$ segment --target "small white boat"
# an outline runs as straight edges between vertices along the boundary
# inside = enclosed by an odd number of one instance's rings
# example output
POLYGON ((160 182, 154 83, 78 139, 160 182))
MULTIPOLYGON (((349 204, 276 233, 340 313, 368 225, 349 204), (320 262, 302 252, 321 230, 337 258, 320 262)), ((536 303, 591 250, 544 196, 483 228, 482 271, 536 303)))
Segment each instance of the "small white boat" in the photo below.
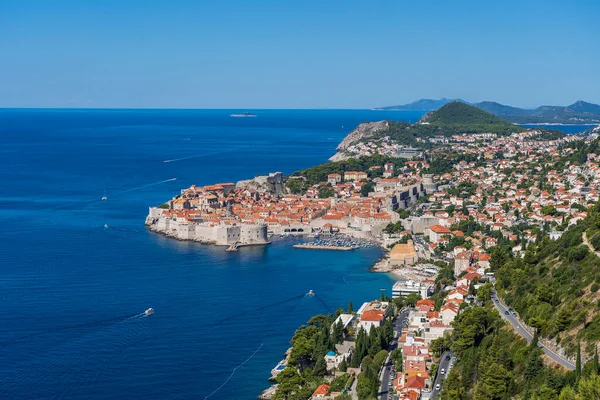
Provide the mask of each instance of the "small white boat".
POLYGON ((312 296, 314 295, 314 293, 312 289, 307 293, 307 295, 312 296))
POLYGON ((107 196, 103 196, 101 199, 102 201, 106 201, 108 199, 107 196))
POLYGON ((145 310, 144 314, 147 316, 152 315, 154 312, 153 308, 147 308, 149 309, 145 310))

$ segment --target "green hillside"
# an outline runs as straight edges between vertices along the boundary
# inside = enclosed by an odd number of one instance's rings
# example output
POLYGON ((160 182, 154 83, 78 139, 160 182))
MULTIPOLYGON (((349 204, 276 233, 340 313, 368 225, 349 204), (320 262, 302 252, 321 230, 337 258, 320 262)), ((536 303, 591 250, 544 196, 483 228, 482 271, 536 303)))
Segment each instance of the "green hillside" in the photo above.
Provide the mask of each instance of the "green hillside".
POLYGON ((581 342, 582 350, 589 355, 593 354, 595 346, 600 340, 600 259, 591 249, 600 250, 600 205, 596 205, 589 213, 587 218, 566 230, 558 240, 554 241, 546 238, 528 248, 524 258, 511 258, 508 249, 496 248, 492 254, 492 259, 504 261, 493 265, 502 265, 495 271, 497 278, 496 288, 509 305, 513 307, 527 324, 538 329, 541 336, 553 339, 571 355, 575 354, 578 342, 581 342), (589 242, 584 243, 584 233, 589 242))
POLYGON ((524 131, 524 129, 474 106, 459 102, 453 102, 447 104, 436 111, 426 114, 421 120, 419 124, 436 128, 442 129, 445 134, 464 133, 495 133, 501 135, 507 135, 516 132, 524 131))

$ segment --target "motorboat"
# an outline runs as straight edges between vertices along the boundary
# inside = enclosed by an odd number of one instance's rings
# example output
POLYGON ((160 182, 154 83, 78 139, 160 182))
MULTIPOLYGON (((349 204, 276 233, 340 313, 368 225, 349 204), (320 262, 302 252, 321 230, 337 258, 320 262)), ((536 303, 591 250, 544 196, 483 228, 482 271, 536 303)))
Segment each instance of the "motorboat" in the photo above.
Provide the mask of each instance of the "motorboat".
POLYGON ((152 315, 154 312, 153 308, 147 308, 149 309, 145 310, 144 314, 147 316, 152 315))
POLYGON ((307 293, 307 295, 312 296, 314 295, 314 293, 312 289, 307 293))
POLYGON ((103 196, 101 199, 102 201, 106 201, 108 199, 107 196, 103 196))

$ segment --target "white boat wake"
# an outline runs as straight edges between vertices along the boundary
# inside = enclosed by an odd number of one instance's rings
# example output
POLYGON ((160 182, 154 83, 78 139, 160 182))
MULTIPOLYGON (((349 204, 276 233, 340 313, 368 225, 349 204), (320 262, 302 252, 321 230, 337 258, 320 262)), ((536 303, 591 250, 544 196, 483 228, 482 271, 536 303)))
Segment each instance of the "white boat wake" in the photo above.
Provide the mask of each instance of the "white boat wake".
POLYGON ((263 343, 261 343, 261 344, 254 352, 254 353, 243 362, 233 369, 233 370, 229 377, 215 390, 204 398, 204 400, 205 400, 209 398, 215 394, 225 386, 231 379, 234 375, 237 369, 238 369, 244 365, 257 354, 259 350, 263 347, 263 343))

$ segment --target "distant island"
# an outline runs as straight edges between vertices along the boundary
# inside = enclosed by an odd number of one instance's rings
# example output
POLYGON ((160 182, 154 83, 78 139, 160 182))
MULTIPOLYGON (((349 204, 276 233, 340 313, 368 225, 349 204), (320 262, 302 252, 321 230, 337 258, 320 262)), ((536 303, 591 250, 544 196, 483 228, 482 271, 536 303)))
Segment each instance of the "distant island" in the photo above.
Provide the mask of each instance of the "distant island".
POLYGON ((477 103, 470 103, 461 99, 449 99, 443 98, 438 100, 432 99, 423 99, 407 104, 382 107, 375 109, 384 110, 410 110, 433 111, 438 109, 452 102, 459 102, 475 106, 480 109, 487 112, 503 118, 513 123, 524 124, 600 124, 600 105, 593 104, 583 101, 578 101, 568 106, 541 106, 534 109, 526 109, 505 105, 491 101, 485 101, 477 103))

